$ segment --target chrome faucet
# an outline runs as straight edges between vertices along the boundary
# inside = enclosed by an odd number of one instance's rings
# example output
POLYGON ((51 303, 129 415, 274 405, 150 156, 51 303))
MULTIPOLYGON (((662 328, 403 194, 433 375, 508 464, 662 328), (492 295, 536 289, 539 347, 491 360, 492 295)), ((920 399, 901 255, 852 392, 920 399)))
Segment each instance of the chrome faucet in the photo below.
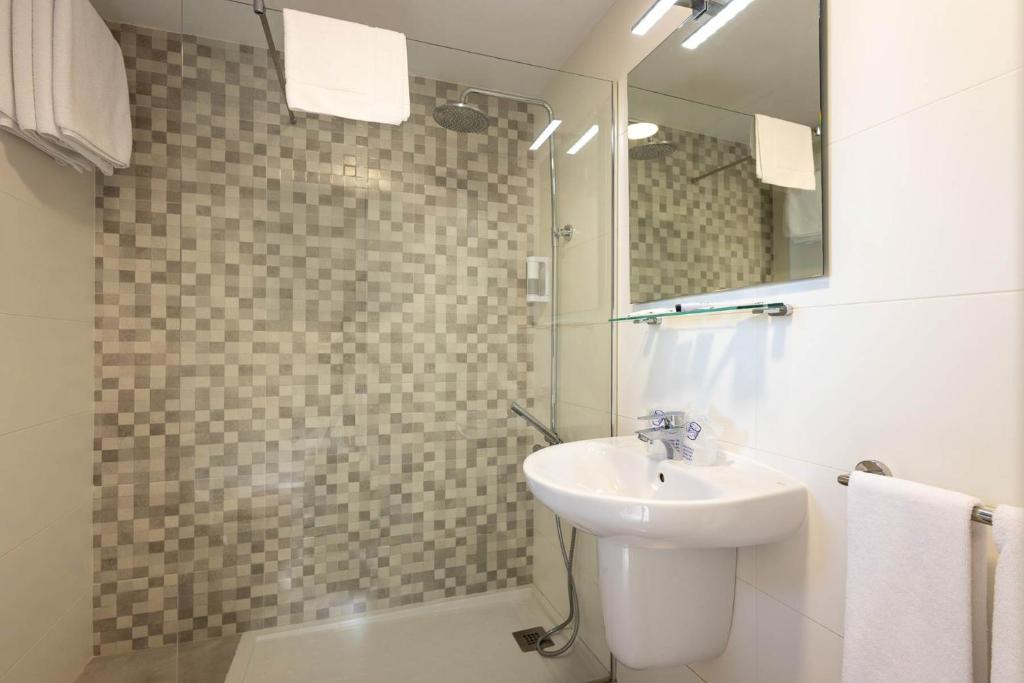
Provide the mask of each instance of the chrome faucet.
POLYGON ((651 414, 637 418, 637 419, 651 422, 651 427, 636 431, 637 437, 643 442, 652 444, 659 442, 663 444, 666 450, 666 454, 669 459, 673 459, 681 453, 681 438, 684 434, 686 422, 685 413, 681 411, 673 411, 667 412, 659 410, 653 410, 651 414))

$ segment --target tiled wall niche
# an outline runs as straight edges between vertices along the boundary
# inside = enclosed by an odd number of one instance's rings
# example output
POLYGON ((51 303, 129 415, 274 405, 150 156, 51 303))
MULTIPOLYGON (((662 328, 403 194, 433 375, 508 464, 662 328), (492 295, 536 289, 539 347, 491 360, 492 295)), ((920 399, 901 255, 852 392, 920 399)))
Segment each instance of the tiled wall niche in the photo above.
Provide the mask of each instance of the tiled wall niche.
POLYGON ((757 179, 753 162, 743 163, 695 182, 690 179, 750 155, 749 145, 662 126, 656 139, 677 145, 674 152, 662 159, 629 160, 630 202, 630 295, 633 302, 650 302, 672 297, 745 287, 770 281, 772 273, 772 189, 757 179))
POLYGON ((429 114, 436 104, 457 97, 458 85, 417 78, 412 81, 412 118, 399 128, 300 115, 298 125, 288 126, 267 51, 117 24, 112 27, 124 50, 132 94, 137 152, 131 169, 100 181, 97 192, 94 586, 95 653, 105 654, 526 584, 531 581, 531 506, 519 463, 533 441, 522 425, 506 418, 509 400, 533 398, 523 263, 530 250, 536 181, 527 152, 534 128, 528 108, 495 100, 485 103, 493 124, 487 135, 459 136, 436 127, 429 114))

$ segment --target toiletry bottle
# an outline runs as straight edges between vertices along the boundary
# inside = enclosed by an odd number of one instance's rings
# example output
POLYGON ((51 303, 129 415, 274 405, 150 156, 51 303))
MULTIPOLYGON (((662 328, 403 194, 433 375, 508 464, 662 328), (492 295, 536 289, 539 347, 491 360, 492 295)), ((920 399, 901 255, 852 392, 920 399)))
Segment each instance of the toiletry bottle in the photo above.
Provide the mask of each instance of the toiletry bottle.
POLYGON ((703 466, 714 465, 718 458, 718 445, 706 415, 697 415, 683 423, 683 434, 680 440, 680 446, 679 450, 684 461, 697 466, 703 466))

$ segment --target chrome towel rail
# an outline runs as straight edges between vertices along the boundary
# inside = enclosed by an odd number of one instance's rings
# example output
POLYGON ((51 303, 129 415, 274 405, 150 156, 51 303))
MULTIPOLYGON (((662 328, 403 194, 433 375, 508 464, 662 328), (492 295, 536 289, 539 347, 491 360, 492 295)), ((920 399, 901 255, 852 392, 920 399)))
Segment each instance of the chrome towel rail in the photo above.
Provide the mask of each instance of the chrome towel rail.
MULTIPOLYGON (((865 460, 857 464, 855 470, 872 474, 877 474, 883 476, 892 476, 890 469, 883 462, 872 460, 865 460)), ((993 522, 994 507, 985 506, 976 506, 972 509, 971 518, 973 521, 991 526, 993 522)), ((844 486, 849 486, 850 474, 842 474, 837 477, 838 483, 844 486)))

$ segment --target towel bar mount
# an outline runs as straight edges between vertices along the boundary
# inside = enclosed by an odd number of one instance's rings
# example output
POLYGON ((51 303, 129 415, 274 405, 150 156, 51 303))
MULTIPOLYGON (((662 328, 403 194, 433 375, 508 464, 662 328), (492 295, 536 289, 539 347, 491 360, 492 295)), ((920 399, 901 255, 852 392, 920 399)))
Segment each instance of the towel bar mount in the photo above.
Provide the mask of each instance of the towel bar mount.
MULTIPOLYGON (((884 463, 874 460, 865 460, 858 463, 854 470, 884 476, 892 476, 892 472, 884 463)), ((973 521, 992 526, 993 520, 994 508, 986 506, 976 506, 972 509, 971 518, 973 521)), ((849 486, 850 474, 842 474, 837 477, 838 483, 844 486, 849 486)))
POLYGON ((253 0, 253 11, 259 18, 268 45, 268 49, 281 89, 284 106, 287 111, 290 123, 294 125, 296 121, 296 117, 287 100, 286 77, 280 54, 277 49, 266 13, 265 0, 253 0))

